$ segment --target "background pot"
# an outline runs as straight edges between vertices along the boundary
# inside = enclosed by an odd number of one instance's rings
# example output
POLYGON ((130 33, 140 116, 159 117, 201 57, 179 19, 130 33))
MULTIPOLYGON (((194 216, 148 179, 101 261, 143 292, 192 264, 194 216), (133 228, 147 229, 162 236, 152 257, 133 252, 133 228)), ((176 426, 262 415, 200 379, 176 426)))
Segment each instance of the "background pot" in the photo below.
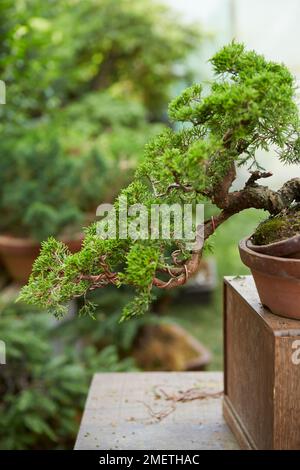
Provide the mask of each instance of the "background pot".
MULTIPOLYGON (((24 238, 18 238, 6 235, 0 235, 0 253, 3 264, 13 281, 21 285, 26 284, 31 273, 33 263, 39 254, 41 245, 33 240, 24 238)), ((78 237, 72 240, 62 240, 69 248, 72 253, 80 250, 83 238, 83 234, 79 234, 78 237)))
POLYGON ((136 361, 138 366, 144 370, 175 371, 180 371, 205 370, 211 361, 212 357, 210 351, 194 337, 183 328, 174 323, 163 323, 154 325, 149 324, 142 327, 137 334, 132 350, 132 354, 136 361))
POLYGON ((256 252, 247 246, 248 237, 240 242, 239 249, 241 258, 244 264, 250 268, 261 300, 262 304, 269 308, 273 313, 279 315, 300 320, 300 259, 275 257, 256 252))

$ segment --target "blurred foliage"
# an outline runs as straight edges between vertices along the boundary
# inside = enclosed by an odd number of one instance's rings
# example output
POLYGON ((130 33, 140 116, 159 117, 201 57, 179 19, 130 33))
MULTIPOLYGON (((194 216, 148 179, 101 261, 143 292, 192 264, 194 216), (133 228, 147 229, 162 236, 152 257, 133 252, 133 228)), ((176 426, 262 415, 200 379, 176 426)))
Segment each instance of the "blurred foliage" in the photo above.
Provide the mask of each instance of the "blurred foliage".
POLYGON ((6 136, 0 145, 2 154, 0 161, 0 205, 1 215, 0 228, 2 232, 11 232, 15 235, 23 236, 34 234, 36 239, 43 239, 50 233, 60 233, 66 225, 81 221, 81 212, 72 201, 72 189, 76 183, 75 169, 72 161, 65 158, 54 134, 48 131, 52 130, 40 127, 37 129, 32 129, 18 139, 14 136, 6 136))
MULTIPOLYGON (((141 328, 146 325, 156 325, 163 321, 168 321, 172 320, 168 316, 160 317, 149 312, 144 316, 135 318, 130 322, 119 322, 121 309, 132 299, 134 292, 127 288, 122 287, 117 292, 112 286, 108 286, 105 290, 99 289, 88 294, 88 301, 97 303, 97 309, 93 312, 94 321, 87 315, 81 315, 66 319, 61 324, 60 333, 66 342, 72 344, 75 338, 80 338, 80 343, 84 345, 93 344, 99 351, 111 344, 115 346, 121 357, 125 357, 130 356, 132 346, 141 328)), ((78 307, 82 305, 80 299, 78 307)))
POLYGON ((40 239, 60 233, 66 223, 79 223, 81 212, 93 212, 100 202, 112 200, 120 188, 129 182, 146 141, 160 130, 160 122, 165 120, 164 112, 173 86, 181 81, 190 82, 191 75, 185 64, 186 57, 199 43, 203 37, 196 28, 183 23, 165 7, 151 0, 84 0, 50 0, 43 2, 39 0, 3 0, 0 5, 0 76, 7 86, 7 104, 0 107, 1 154, 0 179, 0 209, 5 215, 0 224, 0 231, 40 239))
POLYGON ((164 6, 151 0, 121 0, 117 2, 113 0, 50 0, 44 3, 37 0, 4 0, 1 4, 1 35, 4 43, 1 54, 1 76, 9 88, 10 105, 25 117, 37 116, 64 106, 88 92, 112 87, 114 96, 137 96, 139 101, 155 114, 162 112, 169 98, 170 84, 175 80, 182 77, 187 73, 177 64, 185 60, 188 51, 194 48, 195 42, 199 42, 199 34, 194 27, 183 24, 164 6))
POLYGON ((34 449, 73 448, 74 443, 92 374, 96 372, 126 371, 135 369, 133 361, 129 359, 120 359, 116 346, 108 345, 99 352, 94 346, 86 345, 81 348, 76 343, 76 331, 69 345, 60 333, 61 324, 57 325, 46 313, 35 311, 20 304, 1 307, 0 316, 1 339, 6 343, 6 365, 1 365, 0 388, 0 449, 34 449))

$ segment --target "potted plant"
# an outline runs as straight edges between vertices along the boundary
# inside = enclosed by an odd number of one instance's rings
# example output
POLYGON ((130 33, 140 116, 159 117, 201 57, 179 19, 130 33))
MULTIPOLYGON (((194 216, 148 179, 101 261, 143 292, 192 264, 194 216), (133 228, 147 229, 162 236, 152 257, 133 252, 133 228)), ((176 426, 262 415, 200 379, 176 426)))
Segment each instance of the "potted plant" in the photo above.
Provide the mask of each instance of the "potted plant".
POLYGON ((1 173, 0 206, 1 210, 0 233, 0 250, 1 258, 12 278, 16 281, 24 284, 27 280, 32 268, 32 263, 39 253, 41 241, 52 235, 60 236, 67 244, 72 252, 80 249, 82 237, 81 232, 81 227, 83 220, 82 214, 72 196, 72 189, 76 183, 76 172, 71 160, 65 158, 59 145, 54 136, 49 136, 49 129, 36 126, 33 130, 27 132, 26 137, 15 134, 1 143, 1 173))
MULTIPOLYGON (((36 262, 28 285, 23 288, 21 298, 53 310, 57 316, 65 311, 65 303, 71 298, 82 295, 88 299, 81 312, 91 312, 94 306, 85 295, 90 291, 108 285, 129 285, 135 289, 136 296, 123 312, 123 319, 146 311, 151 300, 153 288, 168 289, 182 285, 197 271, 206 242, 219 226, 232 216, 248 208, 264 209, 273 216, 282 213, 300 200, 300 177, 286 182, 280 190, 275 191, 257 182, 272 175, 268 172, 257 167, 256 150, 272 148, 277 156, 285 163, 300 163, 299 117, 297 106, 294 99, 295 89, 294 79, 288 69, 283 65, 268 61, 253 51, 246 51, 243 45, 233 42, 220 50, 211 60, 216 77, 211 86, 211 94, 203 93, 201 85, 194 85, 186 90, 169 105, 169 117, 175 121, 184 124, 176 130, 168 129, 158 136, 146 147, 145 156, 138 169, 134 181, 123 191, 115 203, 116 211, 120 205, 120 197, 126 196, 128 204, 143 203, 148 209, 153 204, 194 203, 212 202, 220 211, 199 225, 198 230, 204 232, 204 243, 199 243, 198 247, 189 251, 181 240, 117 238, 111 239, 100 239, 95 224, 89 228, 81 251, 72 255, 63 244, 52 238, 44 243, 40 256, 36 262), (230 190, 240 165, 248 165, 250 173, 246 184, 238 190, 230 190)), ((299 276, 299 261, 293 265, 299 276)))
POLYGON ((239 247, 242 260, 251 270, 257 287, 262 304, 268 307, 273 313, 291 318, 300 319, 300 209, 298 204, 284 210, 278 214, 270 217, 261 223, 257 228, 252 237, 246 239, 241 242, 239 247))

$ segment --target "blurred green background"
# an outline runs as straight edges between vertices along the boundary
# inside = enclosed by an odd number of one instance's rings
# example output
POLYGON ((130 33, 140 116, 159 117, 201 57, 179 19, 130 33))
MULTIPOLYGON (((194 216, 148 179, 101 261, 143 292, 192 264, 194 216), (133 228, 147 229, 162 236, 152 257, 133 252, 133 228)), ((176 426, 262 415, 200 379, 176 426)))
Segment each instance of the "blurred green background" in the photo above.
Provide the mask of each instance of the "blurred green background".
MULTIPOLYGON (((218 32, 197 24, 184 21, 162 2, 151 0, 48 0, 2 0, 0 4, 0 79, 6 83, 6 105, 0 106, 0 235, 40 242, 50 236, 69 237, 94 217, 96 206, 102 202, 111 202, 120 189, 130 182, 137 164, 142 157, 144 144, 165 125, 170 125, 166 112, 169 100, 186 86, 207 77, 207 65, 201 59, 204 50, 209 50, 219 41, 218 32)), ((0 449, 49 449, 73 447, 90 381, 94 371, 123 371, 164 367, 160 358, 149 366, 146 358, 143 366, 139 349, 145 346, 140 337, 158 325, 180 325, 213 353, 208 369, 222 370, 222 280, 224 275, 240 275, 248 272, 239 259, 237 245, 239 240, 251 233, 264 214, 251 210, 240 214, 225 223, 213 237, 213 251, 209 256, 216 267, 216 276, 207 298, 199 297, 197 302, 179 302, 183 291, 164 297, 161 293, 150 314, 142 318, 119 324, 120 311, 132 293, 125 290, 107 290, 95 293, 100 306, 93 319, 77 316, 78 303, 71 303, 68 317, 58 322, 47 314, 15 302, 18 291, 5 267, 1 266, 0 339, 6 343, 6 365, 0 365, 0 449)), ((174 359, 173 369, 180 369, 183 363, 174 359)), ((176 352, 173 345, 171 356, 176 352)))

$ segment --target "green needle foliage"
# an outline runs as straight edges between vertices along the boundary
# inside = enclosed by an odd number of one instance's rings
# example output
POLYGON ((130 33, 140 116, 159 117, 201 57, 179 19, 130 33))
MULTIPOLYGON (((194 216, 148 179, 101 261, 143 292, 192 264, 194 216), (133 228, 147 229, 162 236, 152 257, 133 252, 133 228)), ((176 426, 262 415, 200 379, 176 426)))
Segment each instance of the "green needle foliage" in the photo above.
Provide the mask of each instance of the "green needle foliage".
MULTIPOLYGON (((285 66, 269 61, 252 51, 246 51, 243 45, 233 42, 219 51, 211 60, 215 75, 209 94, 198 83, 187 89, 169 105, 169 115, 172 120, 183 124, 174 130, 168 128, 146 146, 144 158, 137 170, 135 180, 120 194, 128 196, 128 204, 143 203, 150 209, 151 204, 163 203, 214 202, 222 211, 216 220, 219 224, 230 216, 248 207, 261 208, 275 212, 294 199, 294 192, 283 200, 280 195, 256 184, 256 180, 262 177, 257 171, 256 150, 271 148, 284 163, 300 163, 299 119, 297 106, 294 99, 295 87, 293 77, 285 66), (243 191, 236 192, 230 197, 228 192, 235 175, 235 167, 245 164, 256 170, 243 191)), ((63 314, 67 300, 79 296, 85 296, 89 290, 111 283, 118 285, 128 285, 135 288, 136 296, 123 312, 123 319, 147 311, 155 278, 160 270, 167 274, 172 250, 180 250, 181 262, 189 263, 194 254, 183 250, 182 241, 155 240, 127 239, 104 240, 99 238, 94 224, 87 231, 82 251, 72 256, 63 244, 52 239, 44 243, 40 257, 35 263, 29 283, 22 291, 21 299, 50 309, 57 315, 63 314)), ((206 240, 214 231, 208 221, 205 236, 206 240)), ((291 184, 299 198, 299 179, 291 184)), ((93 306, 87 304, 83 312, 92 311, 93 306)), ((120 196, 114 206, 119 209, 120 196)))

